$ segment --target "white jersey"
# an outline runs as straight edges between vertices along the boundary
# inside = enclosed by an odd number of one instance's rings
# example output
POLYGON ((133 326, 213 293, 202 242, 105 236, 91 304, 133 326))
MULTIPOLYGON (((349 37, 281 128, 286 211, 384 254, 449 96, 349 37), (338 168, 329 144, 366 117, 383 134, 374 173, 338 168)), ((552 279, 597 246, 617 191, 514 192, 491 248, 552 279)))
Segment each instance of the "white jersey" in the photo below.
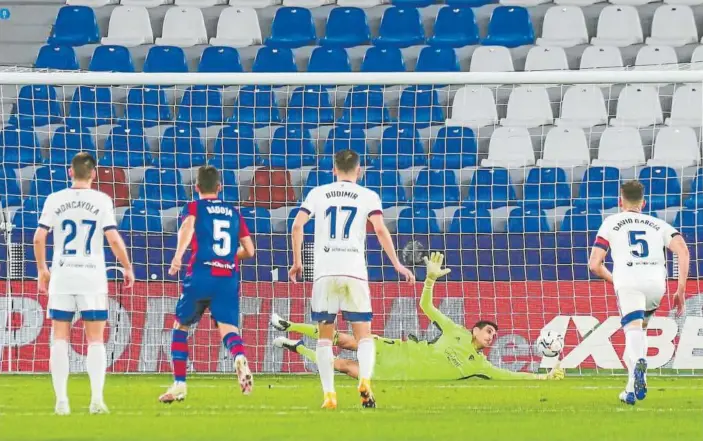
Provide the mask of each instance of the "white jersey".
POLYGON ((107 194, 91 189, 65 189, 50 195, 46 201, 39 222, 39 227, 53 232, 53 256, 49 289, 49 295, 107 295, 107 279, 104 252, 104 231, 116 228, 113 202, 107 194))
POLYGON ((375 214, 382 214, 382 205, 379 195, 371 190, 349 181, 339 181, 318 187, 311 190, 300 208, 315 219, 314 280, 327 276, 347 276, 368 280, 365 246, 367 218, 375 214))
POLYGON ((628 289, 653 289, 664 293, 666 289, 666 280, 667 276, 665 248, 669 246, 672 238, 679 234, 677 230, 666 222, 638 212, 625 211, 606 217, 597 234, 595 245, 606 250, 610 249, 613 262, 613 281, 615 290, 628 289))

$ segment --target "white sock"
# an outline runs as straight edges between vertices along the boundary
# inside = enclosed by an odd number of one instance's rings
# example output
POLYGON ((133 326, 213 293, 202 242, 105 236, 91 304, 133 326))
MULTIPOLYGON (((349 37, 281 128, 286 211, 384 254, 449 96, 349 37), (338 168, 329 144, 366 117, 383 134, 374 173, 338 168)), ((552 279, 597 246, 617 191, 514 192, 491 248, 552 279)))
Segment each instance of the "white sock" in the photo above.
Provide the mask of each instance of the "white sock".
POLYGON ((50 368, 52 379, 52 381, 57 401, 68 401, 67 390, 67 384, 69 373, 69 357, 68 352, 69 348, 68 341, 64 340, 54 340, 50 349, 50 368))
POLYGON ((645 345, 646 335, 644 331, 641 327, 629 327, 625 329, 625 339, 626 345, 624 357, 630 362, 627 363, 629 374, 629 378, 626 390, 628 392, 634 392, 634 369, 638 360, 645 357, 645 345))
POLYGON ((363 338, 358 342, 357 356, 359 364, 359 379, 371 379, 375 364, 375 343, 373 338, 363 338))
POLYGON ((628 373, 628 379, 625 390, 627 392, 634 392, 634 376, 632 375, 633 371, 633 366, 629 356, 626 350, 623 356, 628 373))
POLYGON ((327 339, 321 339, 317 341, 316 351, 317 365, 321 380, 323 391, 326 393, 335 391, 334 386, 334 357, 332 349, 332 341, 327 339))
POLYGON ((88 345, 86 360, 86 367, 89 377, 91 388, 91 402, 96 403, 103 403, 103 391, 105 379, 105 375, 107 366, 106 353, 105 345, 102 343, 92 343, 88 345))

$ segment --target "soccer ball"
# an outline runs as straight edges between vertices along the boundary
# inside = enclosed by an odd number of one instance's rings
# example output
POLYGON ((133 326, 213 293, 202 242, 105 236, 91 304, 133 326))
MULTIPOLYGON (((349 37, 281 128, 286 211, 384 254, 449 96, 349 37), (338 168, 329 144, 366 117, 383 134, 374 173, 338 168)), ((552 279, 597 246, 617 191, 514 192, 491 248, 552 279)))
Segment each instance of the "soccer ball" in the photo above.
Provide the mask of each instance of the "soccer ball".
POLYGON ((537 341, 537 345, 543 356, 551 358, 559 355, 562 351, 564 347, 564 337, 555 331, 544 330, 540 335, 537 341))

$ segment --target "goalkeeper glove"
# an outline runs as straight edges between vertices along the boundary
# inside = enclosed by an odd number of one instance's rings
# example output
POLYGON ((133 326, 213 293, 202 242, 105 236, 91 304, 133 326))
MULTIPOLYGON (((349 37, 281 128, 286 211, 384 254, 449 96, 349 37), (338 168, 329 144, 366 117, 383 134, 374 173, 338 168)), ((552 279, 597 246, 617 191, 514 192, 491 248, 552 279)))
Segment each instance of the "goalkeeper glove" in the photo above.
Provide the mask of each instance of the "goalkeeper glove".
POLYGON ((561 368, 560 363, 557 363, 550 371, 548 374, 546 374, 544 379, 549 380, 560 380, 564 379, 565 375, 565 372, 563 368, 561 368))
POLYGON ((442 265, 444 257, 442 253, 437 252, 433 252, 428 260, 427 256, 423 258, 423 259, 427 267, 427 280, 434 282, 439 278, 444 276, 450 273, 452 269, 446 268, 442 269, 442 265))

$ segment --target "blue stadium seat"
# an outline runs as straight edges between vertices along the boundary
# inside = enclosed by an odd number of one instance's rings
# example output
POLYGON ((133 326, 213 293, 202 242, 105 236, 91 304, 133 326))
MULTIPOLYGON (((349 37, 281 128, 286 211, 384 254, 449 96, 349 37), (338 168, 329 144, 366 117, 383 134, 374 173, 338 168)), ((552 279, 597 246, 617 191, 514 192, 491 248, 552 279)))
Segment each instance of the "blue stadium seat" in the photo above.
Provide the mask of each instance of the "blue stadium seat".
POLYGON ((155 209, 162 210, 184 204, 187 200, 186 192, 182 182, 181 176, 179 171, 174 169, 161 169, 150 168, 145 171, 144 180, 140 190, 139 200, 135 202, 135 206, 144 206, 155 209))
POLYGON ((49 37, 47 43, 54 45, 79 46, 87 44, 99 43, 100 35, 96 16, 92 8, 85 6, 63 6, 58 13, 49 37))
POLYGON ((128 48, 117 45, 103 45, 95 48, 89 66, 89 71, 106 72, 121 72, 128 73, 135 72, 133 60, 128 48))
POLYGON ((298 125, 289 125, 287 126, 278 128, 274 131, 270 147, 271 151, 269 159, 270 166, 291 169, 295 169, 305 166, 311 166, 315 164, 315 145, 308 130, 298 125))
POLYGON ((499 3, 495 0, 447 0, 446 3, 447 5, 455 7, 466 7, 477 8, 488 4, 499 3))
POLYGON ((62 119, 62 112, 60 103, 58 102, 55 88, 51 86, 41 85, 28 85, 21 88, 18 95, 17 106, 17 114, 10 117, 9 124, 24 127, 42 126, 50 124, 60 123, 62 119))
POLYGON ((116 113, 112 98, 111 89, 107 87, 79 86, 74 92, 70 106, 67 120, 67 124, 72 125, 80 125, 86 127, 92 127, 100 125, 109 124, 115 119, 116 113))
POLYGON ((185 53, 182 48, 174 46, 152 46, 148 52, 143 67, 143 72, 150 73, 181 73, 188 72, 187 62, 185 53))
POLYGON ((298 7, 281 7, 276 12, 271 25, 271 35, 264 44, 274 47, 296 48, 309 45, 314 45, 316 38, 315 26, 312 15, 309 9, 298 7))
POLYGON ((612 167, 589 167, 584 174, 582 182, 579 188, 579 197, 574 200, 574 205, 578 208, 596 208, 604 210, 618 206, 620 180, 620 174, 619 169, 612 167))
POLYGON ((22 203, 22 194, 17 177, 16 173, 12 168, 0 167, 0 207, 4 208, 14 206, 20 206, 22 203))
POLYGON ((260 207, 241 207, 240 212, 252 234, 269 234, 272 232, 270 212, 266 208, 260 207))
POLYGON ((433 86, 410 86, 403 90, 400 97, 398 119, 400 123, 414 124, 415 127, 419 129, 427 127, 433 124, 444 123, 445 119, 443 107, 439 102, 439 95, 433 86))
POLYGON ((385 170, 367 169, 360 183, 361 185, 370 189, 379 194, 382 202, 383 208, 386 208, 398 205, 402 205, 407 203, 407 197, 398 172, 394 170, 385 170))
POLYGON ((377 46, 389 47, 406 47, 415 45, 424 44, 425 40, 424 30, 418 9, 410 7, 398 7, 394 6, 385 10, 382 16, 379 32, 379 37, 374 39, 373 43, 377 46))
POLYGON ((391 47, 370 47, 367 50, 362 61, 361 68, 361 72, 405 72, 406 68, 402 53, 399 48, 391 47))
POLYGON ((450 47, 433 47, 429 46, 422 49, 419 55, 415 69, 416 72, 459 72, 460 68, 457 56, 455 50, 450 47))
POLYGON ((126 232, 135 233, 162 233, 163 229, 160 212, 156 209, 140 207, 132 207, 125 212, 120 222, 119 229, 126 232))
POLYGON ((348 126, 341 125, 335 127, 329 132, 325 143, 323 155, 320 155, 318 165, 321 169, 329 170, 333 169, 334 155, 339 150, 351 149, 358 153, 360 157, 360 165, 365 166, 367 161, 367 155, 368 153, 366 141, 366 135, 363 129, 355 128, 348 126))
POLYGON ((528 11, 526 8, 515 6, 500 6, 493 10, 489 23, 487 36, 482 42, 483 45, 488 45, 503 46, 511 48, 534 43, 535 37, 532 22, 528 11))
POLYGON ((30 185, 29 197, 25 202, 24 206, 29 208, 30 206, 36 210, 41 210, 47 197, 52 193, 66 188, 70 185, 70 181, 67 168, 62 166, 44 166, 36 169, 33 180, 30 185))
POLYGON ((512 233, 532 233, 549 232, 550 230, 544 211, 537 208, 515 208, 510 213, 508 217, 507 232, 512 233))
POLYGON ((60 126, 54 133, 51 139, 50 144, 49 157, 46 162, 52 165, 69 165, 76 154, 83 151, 92 154, 95 158, 97 151, 92 134, 86 129, 80 127, 60 126))
POLYGON ((309 72, 351 72, 352 70, 350 60, 348 55, 346 49, 337 47, 317 47, 312 52, 308 63, 307 70, 309 72))
POLYGON ((584 209, 574 208, 568 210, 561 222, 560 231, 571 232, 594 232, 598 230, 603 220, 603 216, 599 209, 584 209))
POLYGON ((457 210, 449 227, 449 233, 473 234, 476 233, 492 233, 492 223, 490 211, 484 208, 475 208, 465 207, 457 210))
POLYGON ((435 47, 448 47, 455 48, 478 44, 480 40, 479 31, 474 13, 472 9, 468 7, 458 7, 449 5, 440 9, 437 15, 434 26, 434 35, 428 39, 428 45, 435 47))
POLYGON ((263 73, 275 73, 279 72, 288 73, 292 73, 297 72, 297 68, 292 50, 288 48, 277 48, 264 46, 259 49, 256 55, 252 68, 252 72, 263 73))
POLYGON ((137 126, 127 127, 118 125, 112 129, 105 143, 105 154, 99 161, 101 166, 108 166, 124 168, 142 167, 152 165, 153 161, 150 151, 148 142, 141 128, 137 126))
POLYGON ((397 229, 398 234, 435 234, 441 232, 435 214, 433 210, 421 209, 405 208, 400 211, 398 218, 397 229))
POLYGON ((673 227, 677 228, 686 240, 691 243, 698 242, 703 238, 703 210, 699 209, 692 209, 684 208, 678 212, 673 224, 673 227))
POLYGON ((239 193, 238 188, 238 181, 235 172, 232 170, 228 170, 220 170, 221 178, 222 189, 219 195, 220 199, 228 202, 237 203, 240 201, 239 193))
POLYGON ((304 200, 312 189, 318 186, 329 184, 334 182, 334 177, 332 172, 318 169, 314 169, 309 172, 306 180, 301 199, 304 200))
POLYGON ((36 209, 30 210, 22 208, 22 209, 16 211, 13 216, 12 219, 13 228, 25 231, 25 234, 29 232, 37 229, 39 217, 41 216, 41 211, 36 209))
POLYGON ((353 125, 356 127, 370 127, 385 123, 392 122, 389 111, 385 106, 384 101, 383 90, 377 87, 359 86, 353 86, 351 90, 347 93, 342 109, 342 114, 339 120, 340 123, 353 125))
POLYGON ((135 124, 145 127, 152 127, 172 119, 171 107, 168 103, 164 88, 150 87, 134 87, 129 89, 126 102, 125 115, 126 122, 130 125, 135 124))
POLYGON ((699 168, 691 184, 691 193, 689 197, 684 201, 684 206, 688 208, 703 208, 703 168, 699 168))
POLYGON ((418 131, 412 125, 402 124, 393 124, 384 130, 379 147, 379 156, 372 161, 375 167, 383 169, 405 169, 414 166, 424 166, 427 162, 418 131))
POLYGON ((210 163, 221 169, 239 169, 263 164, 259 151, 258 144, 255 138, 253 127, 247 124, 232 124, 224 127, 219 133, 215 142, 213 156, 210 163))
POLYGON ((287 123, 299 123, 304 124, 309 128, 314 128, 321 124, 332 124, 334 121, 334 106, 328 90, 325 86, 305 86, 294 89, 289 101, 287 111, 287 123))
POLYGON ((469 206, 476 206, 497 208, 508 205, 512 205, 517 201, 515 190, 510 177, 508 170, 503 168, 480 168, 475 171, 470 183, 466 201, 469 206))
POLYGON ((196 86, 187 88, 177 109, 177 122, 188 123, 198 126, 206 126, 224 123, 222 94, 216 86, 196 86))
POLYGON ((456 176, 454 172, 450 170, 430 170, 425 169, 421 170, 413 187, 413 203, 415 208, 424 207, 437 208, 454 205, 458 205, 460 200, 460 192, 459 187, 456 181, 456 176))
POLYGON ((545 167, 543 168, 532 168, 528 174, 524 186, 524 201, 522 202, 525 208, 534 208, 549 209, 560 206, 566 206, 571 204, 571 191, 565 171, 561 168, 545 167))
POLYGON ((207 73, 236 73, 243 72, 243 69, 239 53, 236 48, 221 46, 209 46, 202 52, 198 68, 198 72, 207 73))
POLYGON ((676 172, 673 168, 660 166, 654 167, 646 167, 641 170, 639 176, 639 181, 643 184, 646 203, 649 210, 659 210, 670 207, 681 205, 681 198, 682 190, 680 181, 676 172))
POLYGON ((75 70, 79 69, 79 65, 74 48, 70 46, 43 45, 40 49, 35 62, 35 68, 42 69, 75 70))
POLYGON ((440 169, 444 168, 455 169, 476 166, 477 162, 478 148, 473 130, 467 127, 442 127, 438 133, 435 141, 431 149, 431 154, 429 166, 433 169, 440 169))
POLYGON ((20 167, 41 163, 40 144, 36 135, 32 130, 22 129, 16 127, 6 126, 0 132, 0 154, 5 164, 20 167))
POLYGON ((345 48, 368 44, 370 40, 370 30, 367 18, 363 9, 356 7, 337 7, 330 11, 326 24, 325 33, 325 37, 320 40, 320 46, 342 47, 345 48))
POLYGON ((166 168, 190 168, 205 165, 207 158, 206 150, 201 137, 200 132, 196 127, 189 125, 177 125, 166 128, 162 136, 160 142, 159 154, 157 162, 159 167, 166 168))
MULTIPOLYGON (((289 234, 292 230, 292 227, 296 216, 300 209, 297 207, 290 211, 288 216, 287 223, 287 231, 289 234)), ((315 222, 315 218, 310 218, 308 222, 304 226, 304 234, 310 235, 314 235, 315 222)))
POLYGON ((244 86, 240 90, 234 104, 234 110, 230 122, 238 122, 251 123, 258 127, 269 125, 272 123, 280 123, 282 119, 277 104, 274 91, 270 86, 244 86))

